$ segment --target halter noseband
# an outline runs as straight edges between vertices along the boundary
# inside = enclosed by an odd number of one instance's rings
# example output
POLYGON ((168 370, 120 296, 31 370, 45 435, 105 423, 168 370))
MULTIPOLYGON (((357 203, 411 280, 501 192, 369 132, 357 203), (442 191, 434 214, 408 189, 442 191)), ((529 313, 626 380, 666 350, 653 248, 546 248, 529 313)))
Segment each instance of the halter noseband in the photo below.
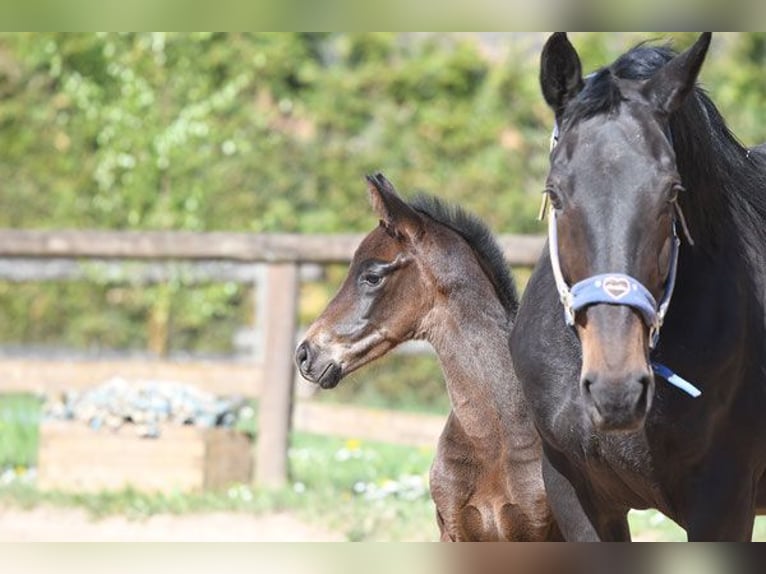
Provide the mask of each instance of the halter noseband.
MULTIPOLYGON (((548 210, 548 244, 551 266, 560 300, 564 309, 565 322, 570 327, 574 327, 576 312, 593 304, 607 304, 628 306, 638 311, 649 330, 649 344, 650 352, 654 350, 659 340, 660 331, 673 294, 676 278, 680 240, 676 231, 676 215, 671 225, 672 238, 669 269, 659 305, 648 289, 638 280, 624 273, 610 273, 594 275, 576 283, 570 288, 563 276, 560 264, 556 212, 552 204, 548 210)), ((696 398, 702 392, 692 384, 679 376, 666 366, 656 362, 651 362, 654 372, 691 396, 696 398)), ((558 142, 559 134, 558 124, 556 123, 551 137, 550 146, 551 152, 558 142)), ((687 236, 691 242, 680 207, 676 203, 675 210, 687 236)), ((540 211, 540 220, 544 215, 548 204, 546 192, 540 211)))

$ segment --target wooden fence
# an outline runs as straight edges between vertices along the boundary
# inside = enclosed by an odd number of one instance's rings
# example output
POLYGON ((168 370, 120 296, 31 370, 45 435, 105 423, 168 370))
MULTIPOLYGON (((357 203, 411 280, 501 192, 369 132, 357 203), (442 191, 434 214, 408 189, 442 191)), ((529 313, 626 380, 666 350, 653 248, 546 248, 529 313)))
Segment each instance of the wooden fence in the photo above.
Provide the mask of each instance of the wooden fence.
MULTIPOLYGON (((211 380, 207 390, 259 397, 259 437, 256 448, 256 483, 278 487, 286 482, 288 441, 294 409, 294 378, 293 353, 297 337, 297 311, 300 264, 348 263, 363 236, 355 234, 336 235, 211 233, 157 231, 147 232, 0 230, 0 279, 15 281, 59 281, 93 277, 92 264, 102 270, 97 276, 102 280, 121 280, 120 268, 127 262, 142 262, 137 279, 146 282, 163 281, 182 268, 182 277, 191 281, 234 281, 254 284, 256 294, 256 321, 260 342, 258 355, 253 362, 223 365, 202 361, 183 371, 205 381, 211 380), (214 372, 224 368, 226 376, 215 378, 214 372)), ((84 365, 53 359, 44 363, 7 359, 0 362, 0 391, 21 390, 46 390, 71 383, 84 365), (36 381, 46 388, 30 388, 30 381, 36 381)), ((539 236, 503 235, 498 239, 510 265, 528 267, 535 264, 545 240, 539 236)), ((178 365, 168 362, 144 363, 124 360, 120 366, 122 375, 171 376, 180 372, 178 365)), ((91 363, 91 374, 99 371, 99 363, 91 363)), ((311 421, 311 409, 299 415, 311 421)))

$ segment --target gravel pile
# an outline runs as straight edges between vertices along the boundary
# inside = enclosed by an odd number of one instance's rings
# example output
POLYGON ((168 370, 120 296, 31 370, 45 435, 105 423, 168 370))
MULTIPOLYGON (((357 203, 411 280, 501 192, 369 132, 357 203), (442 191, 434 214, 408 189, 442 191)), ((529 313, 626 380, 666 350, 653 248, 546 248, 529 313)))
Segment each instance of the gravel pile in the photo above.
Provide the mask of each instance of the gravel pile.
POLYGON ((108 428, 114 430, 130 424, 137 435, 145 437, 158 437, 164 424, 231 427, 237 422, 239 410, 244 406, 244 398, 222 398, 179 382, 147 380, 129 381, 120 377, 115 377, 83 392, 70 391, 59 397, 49 399, 44 405, 44 419, 49 420, 68 420, 81 421, 94 429, 108 428))

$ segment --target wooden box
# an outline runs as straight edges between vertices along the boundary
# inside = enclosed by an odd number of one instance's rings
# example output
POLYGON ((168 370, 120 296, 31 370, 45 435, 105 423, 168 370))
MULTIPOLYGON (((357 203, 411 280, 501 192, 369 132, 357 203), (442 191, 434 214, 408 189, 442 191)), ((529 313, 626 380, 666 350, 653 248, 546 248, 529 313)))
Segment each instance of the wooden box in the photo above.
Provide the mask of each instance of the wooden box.
POLYGON ((41 424, 38 458, 38 489, 77 492, 94 492, 130 488, 150 492, 195 491, 224 488, 233 483, 247 483, 251 481, 253 460, 251 439, 243 433, 225 428, 208 428, 189 426, 163 426, 159 438, 140 438, 130 425, 123 426, 119 431, 91 429, 79 421, 46 421, 41 424))

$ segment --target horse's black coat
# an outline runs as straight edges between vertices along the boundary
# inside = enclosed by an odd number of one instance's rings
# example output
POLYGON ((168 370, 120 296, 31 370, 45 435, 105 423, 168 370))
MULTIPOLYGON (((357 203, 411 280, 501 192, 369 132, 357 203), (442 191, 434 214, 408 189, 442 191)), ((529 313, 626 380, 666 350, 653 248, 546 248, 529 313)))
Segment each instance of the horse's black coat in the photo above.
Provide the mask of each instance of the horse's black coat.
POLYGON ((526 288, 512 336, 513 359, 544 441, 546 487, 556 516, 567 539, 628 540, 627 513, 630 508, 656 507, 686 529, 690 540, 750 538, 755 513, 766 510, 766 349, 764 307, 766 299, 766 153, 746 149, 734 138, 710 98, 694 84, 710 39, 706 34, 681 56, 666 47, 640 45, 582 82, 578 56, 564 34, 556 34, 546 43, 541 62, 541 85, 560 127, 559 144, 552 154, 548 185, 559 215, 559 243, 563 270, 570 284, 596 272, 623 272, 637 277, 656 295, 661 291, 674 195, 682 185, 678 198, 695 245, 682 242, 675 293, 653 359, 663 362, 704 390, 696 400, 660 381, 645 380, 646 406, 628 393, 633 373, 622 364, 649 365, 648 337, 634 311, 624 307, 598 304, 579 313, 576 331, 565 326, 547 252, 539 262, 526 288), (613 428, 601 424, 593 409, 617 421, 613 428), (606 399, 588 395, 597 382, 606 399), (591 354, 600 360, 584 369, 585 358, 591 354), (643 350, 637 353, 623 351, 630 346, 643 350))

